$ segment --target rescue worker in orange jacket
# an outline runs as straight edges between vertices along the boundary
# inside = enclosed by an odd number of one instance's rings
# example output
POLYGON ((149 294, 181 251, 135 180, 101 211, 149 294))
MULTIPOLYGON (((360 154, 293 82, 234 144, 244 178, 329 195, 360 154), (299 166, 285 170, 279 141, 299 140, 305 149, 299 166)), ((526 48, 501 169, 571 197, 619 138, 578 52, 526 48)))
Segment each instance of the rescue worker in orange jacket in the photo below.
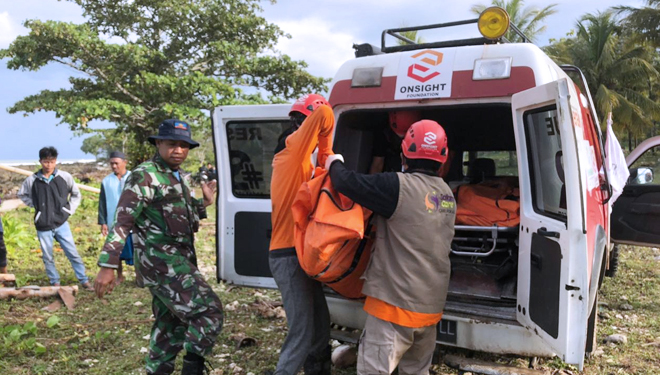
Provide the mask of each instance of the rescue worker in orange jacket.
POLYGON ((292 122, 292 127, 282 135, 273 160, 273 170, 271 182, 272 220, 272 235, 270 244, 269 263, 271 271, 281 293, 289 330, 280 352, 280 357, 274 374, 296 375, 304 366, 305 375, 329 375, 331 366, 329 341, 330 337, 330 321, 328 309, 321 283, 308 277, 299 264, 294 245, 294 223, 291 207, 296 194, 302 183, 311 180, 314 167, 311 162, 311 154, 318 147, 317 159, 319 165, 324 165, 328 155, 332 154, 332 133, 334 125, 334 115, 327 101, 321 95, 311 94, 302 97, 294 103, 289 114, 292 122))
POLYGON ((365 282, 362 292, 367 296, 364 307, 368 314, 358 353, 358 374, 390 374, 398 366, 400 374, 428 374, 436 342, 436 325, 441 319, 448 288, 450 273, 450 245, 453 237, 456 206, 451 190, 438 173, 448 154, 445 130, 435 121, 422 120, 413 124, 407 131, 402 144, 402 163, 404 172, 392 172, 369 175, 361 174, 345 169, 341 155, 329 155, 326 165, 335 189, 375 213, 377 232, 375 246, 370 264, 364 274, 365 282))

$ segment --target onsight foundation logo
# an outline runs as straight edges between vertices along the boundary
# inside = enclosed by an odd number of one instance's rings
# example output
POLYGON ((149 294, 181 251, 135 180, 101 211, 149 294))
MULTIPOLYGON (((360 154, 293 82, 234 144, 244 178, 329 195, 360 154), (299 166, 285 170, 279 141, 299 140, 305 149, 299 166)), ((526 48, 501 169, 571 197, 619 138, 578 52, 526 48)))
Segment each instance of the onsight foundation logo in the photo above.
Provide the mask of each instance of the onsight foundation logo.
POLYGON ((433 69, 442 63, 443 58, 443 54, 439 52, 431 50, 425 50, 411 56, 419 61, 409 66, 408 71, 408 77, 412 78, 423 83, 440 75, 440 73, 433 69))
POLYGON ((437 142, 435 141, 437 137, 433 132, 427 132, 426 134, 425 132, 424 142, 429 145, 433 145, 437 142))

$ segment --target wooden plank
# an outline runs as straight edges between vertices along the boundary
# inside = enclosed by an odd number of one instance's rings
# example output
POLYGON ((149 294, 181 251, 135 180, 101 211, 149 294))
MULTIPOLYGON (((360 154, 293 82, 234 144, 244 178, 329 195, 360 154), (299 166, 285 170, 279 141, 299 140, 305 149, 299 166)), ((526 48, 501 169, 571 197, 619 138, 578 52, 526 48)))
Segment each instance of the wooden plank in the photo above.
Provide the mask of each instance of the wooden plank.
POLYGON ((528 369, 502 365, 494 363, 474 359, 470 359, 453 355, 446 355, 444 358, 444 363, 448 366, 455 369, 466 372, 471 372, 475 374, 490 375, 549 375, 549 372, 540 370, 528 369))
POLYGON ((15 282, 16 280, 15 275, 13 274, 0 274, 0 283, 3 282, 15 282))

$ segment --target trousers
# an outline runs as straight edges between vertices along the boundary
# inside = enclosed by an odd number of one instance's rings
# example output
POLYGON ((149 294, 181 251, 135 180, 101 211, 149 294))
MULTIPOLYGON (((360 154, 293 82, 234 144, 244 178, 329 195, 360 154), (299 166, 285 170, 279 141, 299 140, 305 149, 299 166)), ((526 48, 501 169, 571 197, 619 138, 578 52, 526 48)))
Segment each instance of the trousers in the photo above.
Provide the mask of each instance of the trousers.
POLYGON ((287 318, 288 334, 283 344, 275 373, 277 375, 296 375, 303 367, 306 375, 329 375, 331 366, 329 341, 330 337, 330 318, 327 304, 321 283, 312 279, 300 267, 294 248, 270 251, 269 262, 270 268, 282 296, 283 305, 287 318))

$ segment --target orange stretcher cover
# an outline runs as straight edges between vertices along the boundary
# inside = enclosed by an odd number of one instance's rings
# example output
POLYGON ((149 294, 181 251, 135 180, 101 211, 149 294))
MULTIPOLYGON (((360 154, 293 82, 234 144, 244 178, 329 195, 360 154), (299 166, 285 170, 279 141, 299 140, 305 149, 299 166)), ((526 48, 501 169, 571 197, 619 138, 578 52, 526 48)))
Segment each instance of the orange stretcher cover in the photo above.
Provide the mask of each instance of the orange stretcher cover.
POLYGON ((486 181, 478 184, 466 185, 462 185, 456 188, 455 194, 457 205, 456 219, 455 223, 459 225, 492 226, 513 227, 519 225, 520 221, 520 213, 519 190, 511 185, 509 181, 505 179, 500 180, 486 181))
POLYGON ((326 170, 317 167, 313 180, 302 184, 291 206, 295 225, 294 234, 296 252, 302 269, 311 277, 327 285, 340 294, 349 298, 359 298, 364 297, 361 292, 363 284, 361 277, 365 270, 369 260, 374 239, 364 233, 372 231, 368 223, 371 212, 335 191, 326 170))

